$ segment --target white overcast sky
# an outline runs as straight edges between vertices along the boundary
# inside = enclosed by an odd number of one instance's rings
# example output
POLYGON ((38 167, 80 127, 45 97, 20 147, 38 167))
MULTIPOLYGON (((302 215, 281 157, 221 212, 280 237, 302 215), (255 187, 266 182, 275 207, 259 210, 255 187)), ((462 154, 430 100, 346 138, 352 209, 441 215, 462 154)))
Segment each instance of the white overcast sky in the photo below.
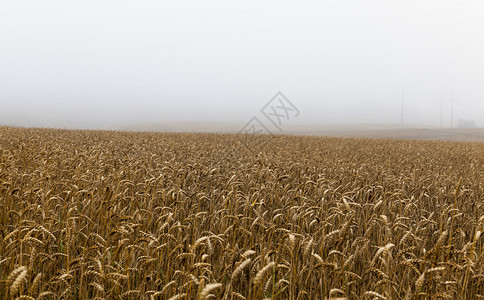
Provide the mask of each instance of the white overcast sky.
POLYGON ((196 121, 244 122, 258 113, 260 108, 278 91, 283 92, 301 112, 295 123, 400 123, 401 96, 403 86, 405 90, 404 118, 406 123, 439 125, 441 96, 444 100, 444 125, 450 125, 451 95, 455 90, 455 119, 474 119, 479 126, 484 126, 484 0, 416 0, 394 1, 385 0, 283 1, 279 0, 253 1, 128 1, 120 0, 47 1, 1 0, 0 5, 0 124, 78 128, 107 128, 144 122, 196 121))

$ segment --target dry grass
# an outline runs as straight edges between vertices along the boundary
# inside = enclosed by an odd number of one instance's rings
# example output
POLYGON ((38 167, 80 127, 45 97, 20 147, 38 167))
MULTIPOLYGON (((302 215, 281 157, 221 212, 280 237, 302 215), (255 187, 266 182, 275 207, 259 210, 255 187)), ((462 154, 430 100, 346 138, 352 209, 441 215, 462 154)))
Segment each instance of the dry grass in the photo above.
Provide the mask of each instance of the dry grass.
POLYGON ((250 152, 232 135, 133 133, 19 129, 0 127, 0 299, 398 299, 478 299, 484 296, 484 270, 481 232, 484 228, 484 144, 350 139, 281 136, 273 138, 266 148, 250 152))

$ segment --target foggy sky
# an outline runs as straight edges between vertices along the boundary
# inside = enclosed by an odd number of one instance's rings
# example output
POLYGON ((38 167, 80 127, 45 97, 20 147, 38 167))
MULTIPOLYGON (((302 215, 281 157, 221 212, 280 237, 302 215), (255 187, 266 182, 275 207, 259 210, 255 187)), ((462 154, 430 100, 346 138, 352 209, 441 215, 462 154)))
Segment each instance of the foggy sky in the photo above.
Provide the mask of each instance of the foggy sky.
POLYGON ((451 1, 447 0, 365 1, 282 1, 278 0, 252 1, 90 1, 12 1, 0 1, 0 124, 73 128, 116 128, 123 125, 153 122, 192 121, 246 122, 278 91, 283 92, 301 112, 293 124, 376 123, 400 123, 402 88, 405 88, 404 115, 405 123, 438 126, 440 121, 440 101, 443 96, 443 119, 445 127, 450 125, 451 93, 455 93, 454 125, 460 118, 475 120, 478 126, 484 126, 484 22, 482 18, 484 4, 481 0, 451 1))

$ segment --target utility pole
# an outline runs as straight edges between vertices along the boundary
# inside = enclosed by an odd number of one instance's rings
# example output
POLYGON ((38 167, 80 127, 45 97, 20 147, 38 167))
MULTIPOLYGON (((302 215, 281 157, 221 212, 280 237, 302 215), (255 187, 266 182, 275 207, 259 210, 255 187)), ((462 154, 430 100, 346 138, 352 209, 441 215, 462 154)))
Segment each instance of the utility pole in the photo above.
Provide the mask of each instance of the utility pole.
POLYGON ((404 109, 404 93, 405 91, 403 87, 402 90, 402 96, 401 111, 401 126, 403 126, 404 109))
POLYGON ((451 109, 451 128, 453 128, 453 123, 454 107, 454 91, 452 91, 451 109))
POLYGON ((441 94, 441 104, 440 119, 440 126, 442 129, 443 123, 443 91, 441 94))

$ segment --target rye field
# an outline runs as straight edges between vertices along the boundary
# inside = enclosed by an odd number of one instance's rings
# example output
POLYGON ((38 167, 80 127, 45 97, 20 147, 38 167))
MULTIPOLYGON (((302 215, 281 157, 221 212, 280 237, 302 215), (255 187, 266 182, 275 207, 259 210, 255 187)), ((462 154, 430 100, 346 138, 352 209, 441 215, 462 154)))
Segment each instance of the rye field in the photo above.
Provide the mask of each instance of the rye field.
POLYGON ((286 136, 260 136, 246 146, 237 135, 221 134, 139 133, 100 131, 78 131, 0 127, 0 299, 375 299, 484 299, 484 258, 482 233, 484 226, 484 143, 410 141, 286 136), (256 143, 270 138, 264 148, 256 143))

